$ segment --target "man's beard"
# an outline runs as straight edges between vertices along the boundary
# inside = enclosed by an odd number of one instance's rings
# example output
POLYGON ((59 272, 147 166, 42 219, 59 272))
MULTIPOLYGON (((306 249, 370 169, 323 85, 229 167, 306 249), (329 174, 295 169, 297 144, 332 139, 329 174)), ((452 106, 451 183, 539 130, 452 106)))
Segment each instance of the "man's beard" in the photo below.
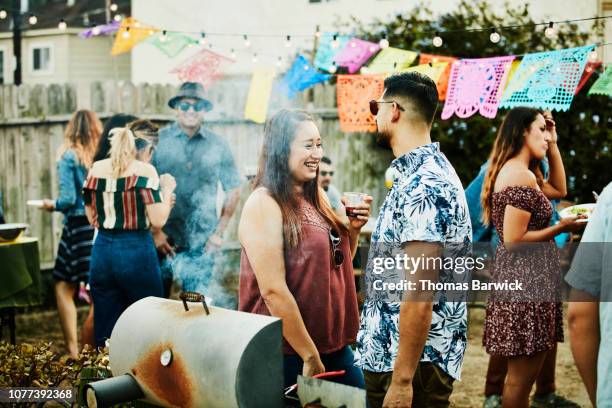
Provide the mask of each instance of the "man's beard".
POLYGON ((391 135, 389 131, 381 130, 379 130, 377 134, 376 141, 377 145, 382 148, 384 149, 391 150, 390 139, 391 141, 391 135))

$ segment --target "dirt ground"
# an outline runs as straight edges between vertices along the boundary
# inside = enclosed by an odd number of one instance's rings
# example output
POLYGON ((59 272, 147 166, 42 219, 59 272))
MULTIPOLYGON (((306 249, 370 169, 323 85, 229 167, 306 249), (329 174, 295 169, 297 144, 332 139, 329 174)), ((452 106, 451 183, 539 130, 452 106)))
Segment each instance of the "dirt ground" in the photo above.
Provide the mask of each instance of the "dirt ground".
MULTIPOLYGON (((469 317, 469 343, 464 361, 462 381, 456 383, 451 399, 453 407, 469 408, 482 406, 485 376, 488 362, 488 356, 481 344, 484 315, 484 308, 470 308, 469 317)), ((16 320, 17 332, 17 342, 53 341, 56 352, 62 353, 63 341, 57 313, 53 311, 48 311, 19 315, 16 320)), ((566 332, 566 342, 559 345, 557 360, 557 389, 560 394, 575 401, 585 407, 590 407, 589 400, 574 363, 569 346, 568 337, 566 332)), ((79 308, 79 321, 83 321, 87 312, 87 308, 79 308)), ((7 339, 9 334, 5 331, 3 339, 7 339)))

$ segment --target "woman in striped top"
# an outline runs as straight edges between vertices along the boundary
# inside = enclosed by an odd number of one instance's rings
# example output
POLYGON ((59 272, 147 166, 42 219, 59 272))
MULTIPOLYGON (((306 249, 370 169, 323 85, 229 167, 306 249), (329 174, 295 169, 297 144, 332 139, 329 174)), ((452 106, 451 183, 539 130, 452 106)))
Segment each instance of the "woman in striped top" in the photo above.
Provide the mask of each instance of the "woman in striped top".
POLYGON ((98 229, 98 235, 94 243, 91 260, 90 283, 94 305, 94 326, 96 346, 103 346, 121 313, 134 302, 148 296, 162 296, 162 281, 156 253, 149 226, 160 228, 165 224, 171 209, 172 194, 176 186, 174 178, 167 173, 159 177, 153 165, 137 160, 137 147, 133 133, 127 128, 116 128, 111 131, 109 159, 95 162, 84 184, 84 193, 87 217, 92 225, 98 229))

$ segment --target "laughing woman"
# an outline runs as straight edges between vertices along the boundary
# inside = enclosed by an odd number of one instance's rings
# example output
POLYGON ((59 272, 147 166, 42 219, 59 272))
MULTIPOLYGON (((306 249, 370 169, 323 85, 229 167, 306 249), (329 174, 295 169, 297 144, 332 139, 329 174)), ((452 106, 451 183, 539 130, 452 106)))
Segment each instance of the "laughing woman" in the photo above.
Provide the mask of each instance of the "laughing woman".
POLYGON ((284 377, 286 386, 296 383, 297 374, 309 376, 332 370, 346 370, 346 375, 337 381, 353 386, 364 387, 362 372, 353 363, 353 354, 349 345, 355 341, 358 328, 358 309, 352 265, 360 230, 369 218, 371 196, 356 210, 347 227, 338 219, 317 183, 319 162, 323 156, 321 137, 312 117, 301 111, 281 110, 267 124, 264 143, 254 190, 245 204, 239 227, 239 237, 242 247, 239 305, 241 311, 280 317, 283 322, 284 377))

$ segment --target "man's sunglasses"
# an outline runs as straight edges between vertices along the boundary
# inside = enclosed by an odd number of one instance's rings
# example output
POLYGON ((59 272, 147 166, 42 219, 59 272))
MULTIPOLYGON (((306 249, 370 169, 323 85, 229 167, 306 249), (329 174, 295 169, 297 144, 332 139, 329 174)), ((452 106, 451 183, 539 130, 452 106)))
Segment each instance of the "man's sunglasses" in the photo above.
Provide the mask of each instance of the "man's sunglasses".
POLYGON ((194 103, 184 102, 178 103, 178 107, 181 111, 186 112, 191 108, 196 112, 199 112, 205 109, 205 103, 201 101, 194 103))
POLYGON ((395 101, 384 101, 370 100, 369 105, 370 113, 374 116, 378 115, 379 109, 378 104, 385 103, 395 103, 400 111, 404 111, 405 109, 395 101))
POLYGON ((319 175, 320 174, 322 176, 332 176, 334 175, 334 171, 320 171, 319 175))
POLYGON ((334 264, 336 268, 340 267, 344 261, 344 255, 340 247, 341 238, 336 231, 331 227, 329 231, 329 236, 332 248, 332 253, 334 264))

